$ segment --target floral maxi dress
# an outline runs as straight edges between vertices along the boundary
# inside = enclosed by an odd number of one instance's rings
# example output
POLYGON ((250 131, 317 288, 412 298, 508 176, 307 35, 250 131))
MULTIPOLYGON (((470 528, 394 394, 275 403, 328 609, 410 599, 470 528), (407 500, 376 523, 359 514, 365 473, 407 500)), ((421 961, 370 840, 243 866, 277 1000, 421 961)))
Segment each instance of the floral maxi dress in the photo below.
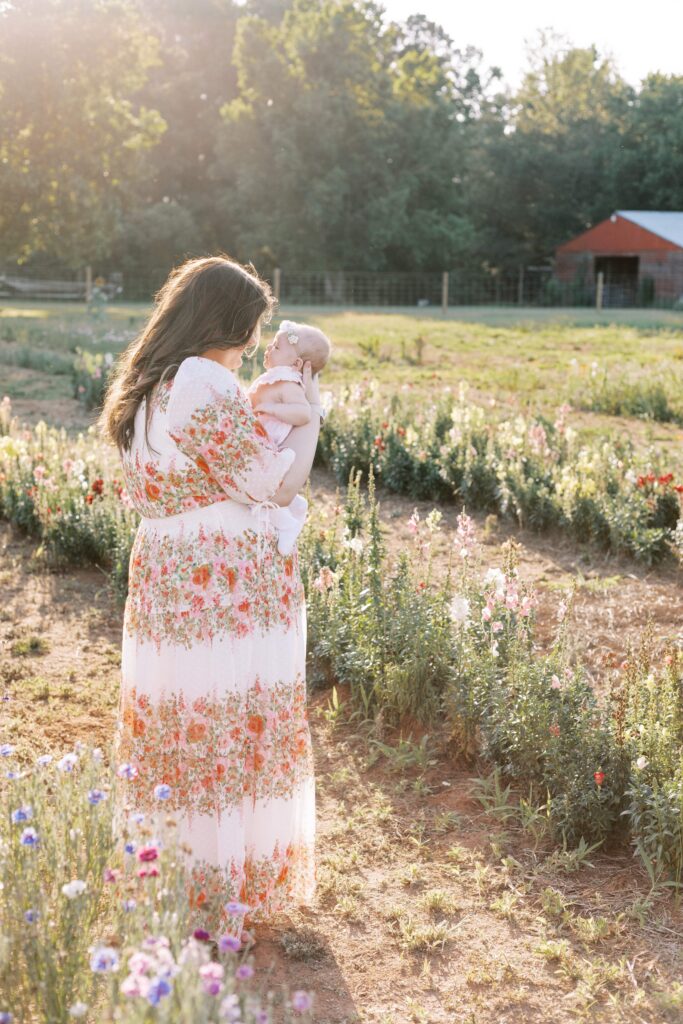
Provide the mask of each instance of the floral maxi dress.
POLYGON ((315 888, 315 796, 313 755, 307 715, 305 671, 306 611, 296 547, 289 557, 278 554, 276 532, 248 506, 271 499, 296 456, 292 449, 275 449, 255 415, 236 375, 213 360, 193 356, 182 361, 174 380, 163 383, 154 395, 147 440, 145 436, 145 402, 137 412, 133 446, 123 457, 123 471, 130 497, 142 517, 132 550, 122 649, 122 681, 116 742, 118 759, 133 766, 126 801, 142 812, 156 807, 154 789, 165 782, 172 792, 165 806, 178 824, 179 838, 191 851, 190 901, 197 925, 212 928, 235 924, 223 906, 234 899, 252 908, 244 923, 263 921, 296 903, 311 904, 315 888))

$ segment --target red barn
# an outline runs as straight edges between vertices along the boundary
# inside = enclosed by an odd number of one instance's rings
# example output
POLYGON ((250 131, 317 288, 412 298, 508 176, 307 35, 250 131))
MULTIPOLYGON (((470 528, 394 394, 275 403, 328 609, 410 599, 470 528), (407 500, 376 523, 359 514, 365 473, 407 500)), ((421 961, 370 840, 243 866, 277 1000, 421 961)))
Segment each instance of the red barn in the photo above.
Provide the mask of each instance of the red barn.
POLYGON ((556 249, 555 275, 561 282, 581 284, 589 291, 594 288, 598 273, 603 272, 605 306, 620 306, 645 305, 655 301, 664 304, 673 303, 683 296, 683 212, 618 210, 605 220, 556 249))

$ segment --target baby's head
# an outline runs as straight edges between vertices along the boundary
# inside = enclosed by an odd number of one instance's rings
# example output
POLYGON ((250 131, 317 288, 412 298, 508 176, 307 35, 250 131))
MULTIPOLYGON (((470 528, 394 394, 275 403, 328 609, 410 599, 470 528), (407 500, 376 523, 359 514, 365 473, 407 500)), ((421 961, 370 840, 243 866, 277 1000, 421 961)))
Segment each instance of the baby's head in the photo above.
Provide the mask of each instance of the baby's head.
POLYGON ((322 331, 312 326, 298 323, 288 320, 283 320, 275 336, 266 349, 264 355, 264 367, 268 369, 278 366, 291 366, 301 371, 306 360, 310 360, 313 375, 320 372, 326 364, 329 358, 331 347, 330 341, 322 331))

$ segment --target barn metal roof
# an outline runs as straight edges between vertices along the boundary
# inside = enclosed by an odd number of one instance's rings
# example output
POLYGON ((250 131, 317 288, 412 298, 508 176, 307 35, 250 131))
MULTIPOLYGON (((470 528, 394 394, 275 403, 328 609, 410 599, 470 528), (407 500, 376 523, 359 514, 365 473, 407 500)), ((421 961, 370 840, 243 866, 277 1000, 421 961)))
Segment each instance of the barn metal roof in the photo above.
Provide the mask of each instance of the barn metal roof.
POLYGON ((615 214, 632 222, 646 230, 662 238, 679 246, 683 247, 683 212, 640 211, 636 210, 617 210, 615 214))

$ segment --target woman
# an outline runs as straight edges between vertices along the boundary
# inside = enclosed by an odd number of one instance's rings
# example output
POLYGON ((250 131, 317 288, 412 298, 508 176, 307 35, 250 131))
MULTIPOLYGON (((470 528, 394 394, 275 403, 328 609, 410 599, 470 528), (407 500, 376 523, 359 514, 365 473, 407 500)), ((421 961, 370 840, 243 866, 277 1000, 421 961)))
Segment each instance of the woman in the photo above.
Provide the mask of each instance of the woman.
MULTIPOLYGON (((128 806, 150 811, 163 798, 178 824, 179 838, 191 851, 191 900, 196 927, 241 933, 241 919, 224 905, 237 901, 250 907, 244 924, 265 920, 296 903, 311 903, 315 887, 315 802, 313 758, 307 716, 305 675, 306 613, 296 547, 289 557, 277 553, 277 537, 268 522, 268 504, 287 505, 308 478, 317 443, 321 416, 292 430, 282 451, 273 446, 255 416, 236 375, 244 354, 253 354, 259 344, 261 324, 273 308, 270 290, 254 271, 224 256, 189 260, 171 273, 142 332, 123 354, 102 413, 103 429, 120 450, 128 493, 142 518, 131 553, 129 587, 124 622, 121 693, 116 743, 118 760, 129 763, 128 806), (249 505, 260 502, 263 515, 253 517, 249 505)), ((318 382, 308 363, 304 370, 306 397, 320 413, 318 382)))

